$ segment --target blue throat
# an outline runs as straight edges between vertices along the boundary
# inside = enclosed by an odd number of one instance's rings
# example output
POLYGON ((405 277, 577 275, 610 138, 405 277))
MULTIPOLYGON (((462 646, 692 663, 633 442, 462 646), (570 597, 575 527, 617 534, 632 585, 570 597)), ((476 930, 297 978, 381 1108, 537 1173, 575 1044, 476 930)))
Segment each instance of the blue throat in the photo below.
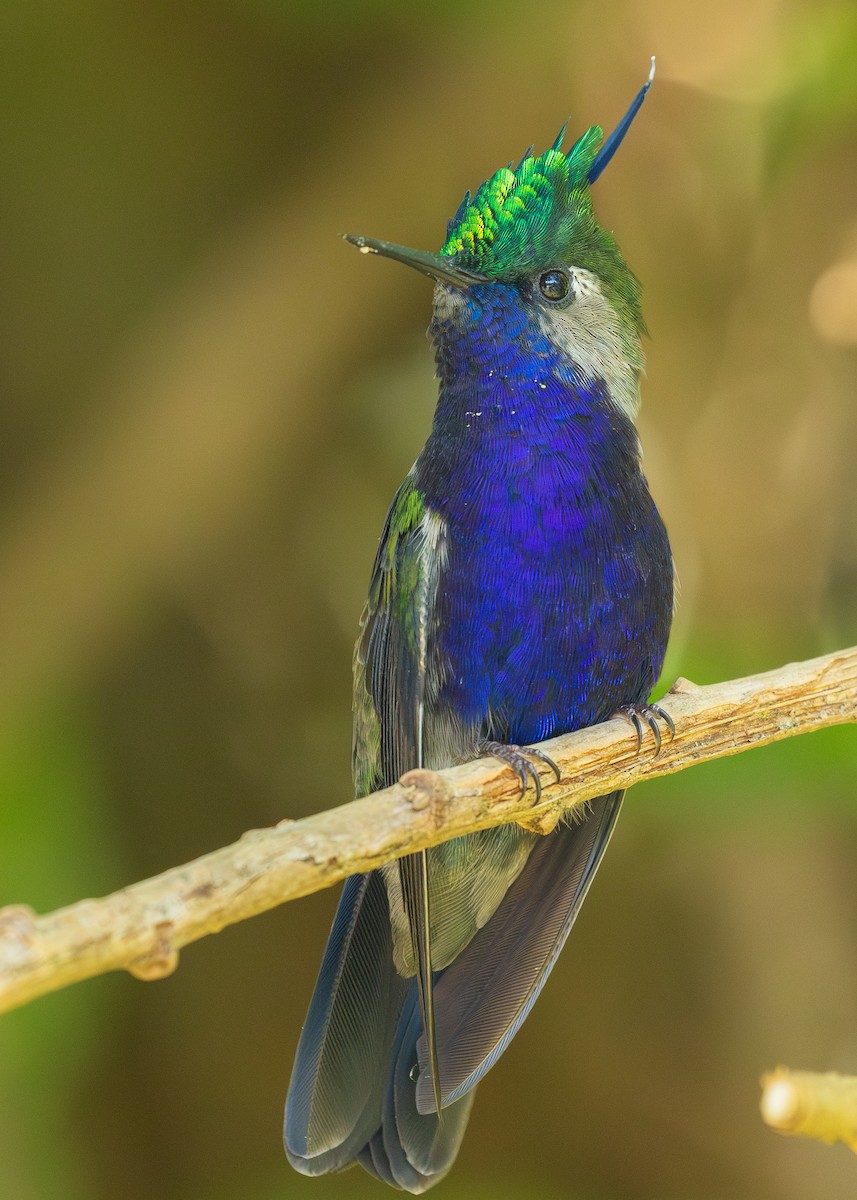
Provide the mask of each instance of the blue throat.
POLYGON ((577 366, 537 329, 515 288, 496 284, 470 290, 454 321, 436 316, 432 326, 441 389, 432 433, 416 465, 416 478, 430 508, 446 522, 450 588, 438 600, 443 655, 450 668, 438 701, 460 717, 481 720, 485 736, 525 744, 608 718, 620 705, 646 699, 659 673, 672 612, 672 571, 667 537, 640 468, 638 438, 632 422, 611 402, 603 379, 586 379, 577 366))

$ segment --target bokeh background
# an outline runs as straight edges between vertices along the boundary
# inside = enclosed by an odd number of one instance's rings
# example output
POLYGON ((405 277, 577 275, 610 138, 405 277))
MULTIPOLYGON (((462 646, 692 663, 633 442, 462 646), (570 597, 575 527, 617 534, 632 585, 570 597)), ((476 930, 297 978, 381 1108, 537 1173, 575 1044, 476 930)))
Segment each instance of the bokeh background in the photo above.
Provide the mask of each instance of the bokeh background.
MULTIPOLYGON (((657 53, 658 80, 631 136, 597 188, 597 206, 644 283, 651 338, 642 430, 650 482, 671 530, 683 591, 666 673, 710 683, 857 642, 857 7, 838 0, 723 0, 714 7, 669 0, 375 1, 323 5, 299 0, 81 0, 0 8, 0 680, 0 900, 46 909, 111 890, 234 840, 244 830, 340 803, 350 795, 350 652, 384 509, 426 436, 434 402, 427 280, 355 253, 336 237, 348 229, 433 249, 463 192, 533 142, 544 148, 570 112, 573 130, 617 121, 657 53)), ((760 1125, 757 1076, 776 1064, 857 1072, 857 735, 853 727, 805 737, 638 788, 568 948, 530 1021, 483 1086, 458 1165, 437 1196, 590 1200, 837 1200, 855 1195, 857 1162, 848 1150, 783 1140, 760 1125)), ((291 1172, 280 1150, 281 1101, 335 899, 323 893, 189 947, 172 979, 147 986, 119 974, 79 985, 0 1018, 0 1195, 18 1200, 329 1200, 385 1194, 362 1171, 314 1182, 291 1172)))

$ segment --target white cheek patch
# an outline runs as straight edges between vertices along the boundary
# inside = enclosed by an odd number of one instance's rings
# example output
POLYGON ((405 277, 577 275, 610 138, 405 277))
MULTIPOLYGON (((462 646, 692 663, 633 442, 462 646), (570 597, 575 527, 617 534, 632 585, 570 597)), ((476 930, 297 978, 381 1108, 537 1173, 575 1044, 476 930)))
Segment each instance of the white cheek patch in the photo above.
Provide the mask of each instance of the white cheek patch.
POLYGON ((586 378, 603 380, 613 402, 630 419, 635 419, 640 405, 639 381, 643 366, 643 354, 635 337, 631 340, 622 337, 619 317, 602 292, 597 277, 587 271, 572 266, 569 270, 573 300, 566 306, 552 310, 541 309, 538 314, 540 332, 575 363, 586 378))
POLYGON ((455 321, 466 300, 461 292, 442 283, 435 284, 433 301, 435 318, 442 322, 449 321, 455 321))

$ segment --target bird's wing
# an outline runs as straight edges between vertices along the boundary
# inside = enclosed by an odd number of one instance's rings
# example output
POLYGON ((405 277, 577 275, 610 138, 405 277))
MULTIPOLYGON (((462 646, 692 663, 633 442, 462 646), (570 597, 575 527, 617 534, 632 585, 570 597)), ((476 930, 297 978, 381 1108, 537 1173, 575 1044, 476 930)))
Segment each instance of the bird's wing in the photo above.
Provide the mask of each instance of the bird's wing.
MULTIPOLYGON (((445 528, 441 518, 430 510, 412 475, 407 478, 391 505, 380 543, 355 655, 354 728, 353 769, 358 796, 395 782, 406 771, 424 765, 425 708, 431 673, 429 646, 435 599, 445 560, 445 528)), ((398 883, 410 938, 410 958, 415 968, 429 1064, 434 1064, 434 1011, 428 852, 422 851, 399 860, 398 883)), ((439 1084, 433 1084, 439 1110, 439 1084)))
POLYGON ((354 720, 353 773, 357 796, 394 783, 407 771, 422 764, 423 713, 430 673, 429 642, 438 585, 445 563, 445 528, 442 519, 428 508, 411 475, 404 481, 389 510, 376 558, 354 658, 354 720))
MULTIPOLYGON (((558 957, 604 853, 621 806, 622 791, 594 799, 584 821, 562 826, 538 841, 492 917, 440 977, 434 993, 437 1013, 435 1053, 444 1105, 453 1104, 468 1093, 503 1053, 529 1012, 558 957)), ((419 1113, 435 1112, 434 1092, 422 1075, 428 1065, 427 1048, 420 1038, 417 1049, 421 1069, 416 1091, 416 1106, 419 1113)))

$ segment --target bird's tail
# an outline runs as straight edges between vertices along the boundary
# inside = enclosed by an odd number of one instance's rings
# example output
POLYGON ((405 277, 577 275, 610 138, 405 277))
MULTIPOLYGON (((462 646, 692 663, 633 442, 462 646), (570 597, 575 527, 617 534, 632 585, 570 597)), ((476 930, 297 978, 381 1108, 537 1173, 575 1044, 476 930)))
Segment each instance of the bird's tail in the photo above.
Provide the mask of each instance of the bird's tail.
POLYGON ((435 1111, 423 1116, 416 1107, 417 1040, 424 1031, 417 980, 400 978, 393 965, 392 940, 386 889, 382 876, 377 872, 346 881, 299 1043, 286 1105, 284 1143, 291 1164, 304 1174, 316 1175, 339 1170, 357 1161, 378 1178, 415 1194, 424 1191, 445 1176, 457 1154, 472 1104, 472 1095, 447 1109, 441 1121, 435 1111))
POLYGON ((559 954, 602 857, 620 809, 622 792, 595 799, 586 819, 537 840, 527 862, 489 921, 450 965, 433 977, 437 1071, 432 1071, 431 1054, 425 1033, 417 980, 400 978, 394 967, 386 885, 380 873, 351 878, 345 885, 299 1044, 286 1106, 285 1143, 289 1159, 300 1172, 312 1175, 338 1170, 356 1161, 382 1180, 417 1194, 439 1181, 452 1165, 464 1133, 476 1084, 498 1059, 528 1014, 559 954), (435 1087, 441 1091, 442 1119, 437 1115, 435 1087))

